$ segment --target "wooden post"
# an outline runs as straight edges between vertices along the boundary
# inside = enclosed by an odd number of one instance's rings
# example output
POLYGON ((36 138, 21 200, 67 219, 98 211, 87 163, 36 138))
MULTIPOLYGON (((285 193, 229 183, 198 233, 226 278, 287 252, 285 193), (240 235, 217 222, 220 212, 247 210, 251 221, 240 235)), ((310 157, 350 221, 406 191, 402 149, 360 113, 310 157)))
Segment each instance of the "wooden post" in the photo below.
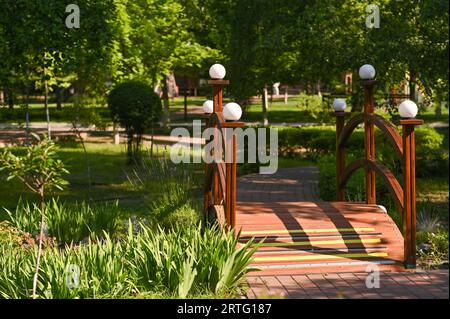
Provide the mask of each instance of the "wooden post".
MULTIPOLYGON (((213 103, 214 101, 213 112, 216 113, 221 113, 223 109, 222 100, 223 83, 213 83, 213 103)), ((222 193, 219 186, 219 177, 217 172, 214 173, 213 181, 214 185, 213 190, 213 197, 214 205, 220 205, 222 199, 222 193)), ((219 146, 219 137, 216 133, 214 136, 214 152, 217 153, 219 146)))
POLYGON ((423 124, 423 120, 413 119, 402 119, 400 122, 403 132, 403 163, 404 199, 403 222, 404 252, 404 256, 405 268, 416 268, 416 201, 415 168, 415 125, 419 125, 423 124))
MULTIPOLYGON (((226 182, 225 215, 226 223, 228 228, 233 227, 231 226, 232 204, 231 206, 232 198, 232 155, 229 150, 233 148, 233 132, 231 137, 227 135, 225 138, 226 142, 226 153, 225 151, 226 159, 226 182)), ((226 131, 228 133, 230 132, 226 131)))
MULTIPOLYGON (((209 192, 205 192, 204 197, 204 205, 205 223, 206 225, 209 219, 209 206, 211 202, 212 196, 212 194, 210 190, 209 192)), ((205 116, 205 128, 208 128, 209 126, 209 116, 207 113, 205 116)), ((208 163, 205 162, 204 170, 205 174, 205 176, 207 176, 208 168, 208 163)), ((209 139, 205 141, 205 145, 209 143, 210 142, 209 139)))
POLYGON ((230 197, 231 199, 229 204, 231 212, 230 211, 231 222, 230 224, 232 229, 234 229, 236 224, 236 188, 237 170, 236 172, 237 166, 236 146, 237 140, 236 135, 233 134, 232 143, 232 159, 231 168, 232 166, 231 173, 231 192, 230 197))
MULTIPOLYGON (((370 123, 369 121, 365 120, 364 125, 364 130, 365 156, 366 160, 375 160, 375 133, 374 124, 370 123)), ((364 80, 360 82, 364 88, 364 114, 373 114, 375 105, 374 98, 374 87, 377 81, 373 80, 364 80)), ((366 174, 366 204, 376 204, 376 178, 375 171, 367 166, 365 170, 366 174)))
POLYGON ((345 195, 344 189, 340 187, 341 177, 345 168, 345 149, 339 147, 339 140, 340 136, 345 124, 345 112, 335 112, 336 120, 336 201, 344 201, 345 195))

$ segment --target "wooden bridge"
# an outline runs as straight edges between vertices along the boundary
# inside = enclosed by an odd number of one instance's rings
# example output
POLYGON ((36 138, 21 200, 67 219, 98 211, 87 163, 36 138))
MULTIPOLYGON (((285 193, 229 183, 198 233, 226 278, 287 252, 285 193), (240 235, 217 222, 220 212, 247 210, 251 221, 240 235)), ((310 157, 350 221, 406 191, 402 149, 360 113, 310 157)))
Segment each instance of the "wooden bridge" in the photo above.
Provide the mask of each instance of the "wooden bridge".
MULTIPOLYGON (((206 126, 216 129, 213 138, 209 142, 214 141, 214 152, 209 154, 213 159, 205 168, 206 180, 204 201, 205 215, 216 217, 223 225, 239 234, 242 244, 251 239, 258 241, 264 240, 255 255, 252 266, 260 269, 259 275, 295 274, 308 273, 364 271, 368 265, 375 264, 382 270, 402 270, 406 268, 415 268, 416 260, 416 225, 414 127, 423 123, 416 119, 401 119, 398 124, 402 126, 402 133, 398 132, 396 127, 381 117, 374 114, 374 87, 377 81, 371 80, 360 81, 365 93, 364 111, 345 121, 346 112, 336 112, 336 202, 326 202, 319 199, 312 201, 300 201, 293 196, 278 196, 275 190, 260 186, 267 196, 246 196, 243 201, 237 201, 236 152, 236 137, 231 128, 244 127, 244 123, 225 121, 222 111, 222 88, 229 83, 225 80, 210 80, 214 93, 214 112, 208 116, 206 126), (381 130, 392 144, 393 149, 402 161, 402 186, 388 168, 376 160, 375 145, 375 125, 381 130), (402 214, 402 231, 398 228, 382 206, 377 206, 375 184, 376 174, 383 180, 402 214), (357 169, 365 169, 366 202, 362 203, 345 202, 345 185, 357 169), (365 139, 365 157, 347 164, 345 160, 346 144, 355 128, 364 123, 365 139)), ((283 188, 291 187, 287 183, 283 188)))

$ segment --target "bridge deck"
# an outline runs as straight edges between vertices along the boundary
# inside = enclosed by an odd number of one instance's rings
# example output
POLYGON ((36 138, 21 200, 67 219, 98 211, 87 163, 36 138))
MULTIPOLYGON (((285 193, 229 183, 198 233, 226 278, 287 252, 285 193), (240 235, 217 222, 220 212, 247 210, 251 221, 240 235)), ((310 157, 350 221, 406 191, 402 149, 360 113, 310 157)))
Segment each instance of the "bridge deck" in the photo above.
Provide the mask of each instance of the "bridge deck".
POLYGON ((240 241, 244 243, 252 237, 258 241, 264 238, 264 243, 258 248, 252 266, 261 269, 253 274, 263 275, 292 274, 340 272, 366 270, 367 264, 377 264, 380 269, 389 270, 402 270, 403 250, 403 237, 392 219, 378 206, 358 203, 313 201, 291 202, 249 202, 237 202, 236 221, 236 229, 241 229, 240 241))

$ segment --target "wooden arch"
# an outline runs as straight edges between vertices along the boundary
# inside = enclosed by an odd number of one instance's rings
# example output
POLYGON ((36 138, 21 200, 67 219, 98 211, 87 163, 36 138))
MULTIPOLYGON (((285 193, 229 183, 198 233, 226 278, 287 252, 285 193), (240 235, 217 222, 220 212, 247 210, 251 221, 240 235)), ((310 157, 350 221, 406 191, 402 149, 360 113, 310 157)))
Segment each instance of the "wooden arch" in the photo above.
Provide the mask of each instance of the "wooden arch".
POLYGON ((376 114, 362 113, 357 115, 350 119, 343 129, 338 140, 337 145, 338 148, 345 148, 346 145, 351 135, 358 125, 362 123, 367 122, 371 123, 377 126, 388 138, 400 158, 403 156, 402 138, 394 126, 389 122, 382 117, 376 114))

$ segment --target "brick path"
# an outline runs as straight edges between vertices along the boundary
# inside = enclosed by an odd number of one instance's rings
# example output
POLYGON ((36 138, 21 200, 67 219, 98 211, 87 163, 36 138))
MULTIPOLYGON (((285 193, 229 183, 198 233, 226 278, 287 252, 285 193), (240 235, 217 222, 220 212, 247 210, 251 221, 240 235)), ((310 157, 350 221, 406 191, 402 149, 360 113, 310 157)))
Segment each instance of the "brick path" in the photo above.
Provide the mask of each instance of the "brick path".
POLYGON ((318 192, 318 185, 319 169, 316 167, 297 167, 295 168, 287 168, 279 169, 277 173, 270 175, 252 174, 240 177, 237 183, 237 200, 244 202, 281 202, 285 201, 289 202, 304 201, 319 201, 318 192))
MULTIPOLYGON (((382 298, 389 299, 422 299, 449 298, 449 270, 422 271, 418 270, 414 272, 380 272, 380 288, 366 288, 366 280, 368 273, 336 273, 297 275, 257 276, 257 273, 251 273, 247 278, 247 298, 339 299, 359 298, 378 299, 382 298)), ((280 168, 276 174, 270 175, 253 174, 241 177, 237 183, 237 201, 250 202, 303 201, 319 201, 318 192, 318 183, 319 171, 317 167, 280 168)))
POLYGON ((310 275, 284 276, 250 276, 247 280, 249 286, 247 292, 247 298, 282 298, 305 299, 417 299, 449 299, 449 275, 448 270, 435 270, 437 271, 408 272, 380 272, 380 288, 367 288, 366 283, 367 273, 316 274, 310 275))

